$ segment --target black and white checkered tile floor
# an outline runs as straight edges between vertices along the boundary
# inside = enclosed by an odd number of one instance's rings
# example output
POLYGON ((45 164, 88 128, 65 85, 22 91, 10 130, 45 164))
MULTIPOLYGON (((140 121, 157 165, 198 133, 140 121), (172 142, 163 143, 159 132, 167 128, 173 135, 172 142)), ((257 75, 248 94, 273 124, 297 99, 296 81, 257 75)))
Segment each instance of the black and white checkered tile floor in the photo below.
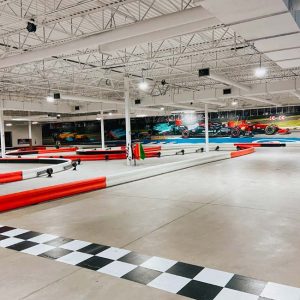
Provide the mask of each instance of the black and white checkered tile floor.
POLYGON ((151 257, 127 250, 83 241, 60 237, 54 235, 41 233, 18 228, 0 225, 0 247, 22 252, 32 255, 54 260, 79 267, 85 268, 116 277, 136 282, 145 285, 194 299, 209 300, 261 300, 265 299, 282 300, 300 300, 300 289, 284 285, 262 281, 235 274, 158 257, 151 257))

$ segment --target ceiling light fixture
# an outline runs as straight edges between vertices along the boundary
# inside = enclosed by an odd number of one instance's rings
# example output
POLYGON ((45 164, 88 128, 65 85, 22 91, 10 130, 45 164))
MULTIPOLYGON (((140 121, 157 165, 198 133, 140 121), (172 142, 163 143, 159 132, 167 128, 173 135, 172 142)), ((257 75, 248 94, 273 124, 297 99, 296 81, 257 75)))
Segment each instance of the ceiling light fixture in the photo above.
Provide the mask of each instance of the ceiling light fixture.
POLYGON ((139 84, 139 89, 143 91, 146 91, 148 89, 149 85, 143 78, 143 82, 142 80, 139 84))
POLYGON ((259 67, 255 69, 255 73, 254 73, 257 78, 263 78, 265 77, 267 73, 267 69, 266 68, 262 66, 261 58, 261 54, 260 57, 260 65, 259 67))
POLYGON ((231 103, 232 106, 234 106, 238 105, 238 101, 237 100, 233 100, 231 103))
POLYGON ((32 124, 35 125, 39 123, 37 121, 33 121, 32 124))
POLYGON ((11 127, 12 125, 12 123, 7 123, 6 125, 7 127, 11 127))
POLYGON ((163 107, 161 107, 160 110, 163 111, 166 109, 163 107))
POLYGON ((47 98, 47 102, 52 103, 54 102, 54 97, 52 96, 47 96, 46 100, 47 98))
POLYGON ((109 112, 108 115, 111 116, 112 114, 112 112, 109 112))

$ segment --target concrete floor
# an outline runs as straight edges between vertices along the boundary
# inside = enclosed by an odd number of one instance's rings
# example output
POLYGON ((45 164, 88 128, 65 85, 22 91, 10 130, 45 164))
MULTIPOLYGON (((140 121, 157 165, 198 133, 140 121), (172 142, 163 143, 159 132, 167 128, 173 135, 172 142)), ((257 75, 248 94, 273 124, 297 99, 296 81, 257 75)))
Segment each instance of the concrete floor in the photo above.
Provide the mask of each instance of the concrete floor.
MULTIPOLYGON (((4 224, 77 239, 125 248, 144 254, 164 257, 248 276, 267 281, 271 281, 300 287, 299 268, 300 230, 299 173, 300 169, 299 150, 291 148, 275 149, 259 149, 254 155, 208 164, 107 189, 0 214, 0 224, 4 224)), ((1 299, 179 299, 183 297, 94 272, 5 249, 0 249, 1 282, 0 289, 1 299)))

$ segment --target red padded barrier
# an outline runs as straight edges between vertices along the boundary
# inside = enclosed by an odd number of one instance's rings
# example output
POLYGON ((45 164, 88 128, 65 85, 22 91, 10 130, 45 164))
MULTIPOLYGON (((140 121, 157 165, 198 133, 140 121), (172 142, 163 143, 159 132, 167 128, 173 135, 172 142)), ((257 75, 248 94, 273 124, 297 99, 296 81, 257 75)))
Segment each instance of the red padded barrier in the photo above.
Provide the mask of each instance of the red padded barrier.
MULTIPOLYGON (((107 154, 87 155, 81 155, 77 154, 71 155, 62 155, 38 156, 38 158, 63 158, 72 160, 76 160, 80 159, 82 161, 87 161, 108 160, 113 160, 126 159, 126 153, 124 149, 124 153, 116 154, 107 154)), ((153 157, 158 157, 158 153, 161 148, 160 146, 158 147, 154 147, 144 148, 145 152, 146 158, 153 157)))
POLYGON ((106 188, 106 177, 100 177, 92 179, 78 181, 52 186, 36 189, 5 195, 0 196, 0 211, 4 211, 34 204, 46 201, 53 200, 60 198, 101 189, 106 188))
POLYGON ((71 148, 67 148, 51 149, 40 150, 39 149, 38 154, 41 154, 46 153, 44 154, 51 153, 67 152, 72 152, 78 150, 78 148, 77 147, 73 147, 71 148))
POLYGON ((235 158, 241 156, 247 155, 255 152, 255 149, 253 148, 246 148, 246 149, 238 151, 235 151, 231 152, 231 158, 235 158))
POLYGON ((234 146, 242 148, 243 148, 247 149, 246 148, 261 147, 261 144, 259 143, 244 143, 240 144, 234 144, 234 146))
POLYGON ((0 174, 0 184, 12 182, 17 181, 23 180, 22 171, 16 171, 14 172, 4 173, 0 174))

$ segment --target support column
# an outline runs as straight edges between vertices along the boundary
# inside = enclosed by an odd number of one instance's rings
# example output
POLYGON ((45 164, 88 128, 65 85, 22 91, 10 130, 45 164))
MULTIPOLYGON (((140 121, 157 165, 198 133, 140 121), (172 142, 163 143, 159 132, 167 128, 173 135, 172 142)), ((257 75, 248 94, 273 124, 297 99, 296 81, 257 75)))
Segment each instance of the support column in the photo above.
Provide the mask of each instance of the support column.
POLYGON ((0 128, 1 144, 1 157, 4 158, 6 157, 5 152, 5 131, 4 120, 3 111, 0 107, 0 128))
POLYGON ((32 143, 33 145, 32 140, 32 123, 30 120, 28 123, 28 135, 30 147, 32 147, 32 143))
POLYGON ((100 120, 101 126, 101 148, 104 149, 105 149, 105 135, 104 137, 105 133, 104 122, 104 116, 102 111, 101 114, 101 122, 100 120))
POLYGON ((130 113, 130 95, 129 82, 129 78, 130 77, 126 76, 124 78, 124 84, 125 104, 125 114, 126 134, 126 140, 127 160, 127 165, 130 166, 132 162, 132 156, 131 137, 131 132, 130 113))
POLYGON ((205 104, 205 150, 207 154, 209 151, 209 129, 208 122, 209 124, 208 115, 208 104, 205 104))

